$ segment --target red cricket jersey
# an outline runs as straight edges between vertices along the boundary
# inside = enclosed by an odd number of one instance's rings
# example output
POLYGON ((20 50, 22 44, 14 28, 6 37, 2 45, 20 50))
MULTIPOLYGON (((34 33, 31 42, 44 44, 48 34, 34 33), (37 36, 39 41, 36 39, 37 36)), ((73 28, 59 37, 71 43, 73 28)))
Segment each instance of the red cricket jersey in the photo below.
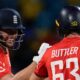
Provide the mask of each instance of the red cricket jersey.
POLYGON ((50 80, 80 80, 80 37, 75 37, 73 38, 64 38, 63 40, 56 44, 52 47, 48 49, 47 50, 42 58, 42 59, 37 66, 36 71, 35 69, 35 74, 42 77, 46 77, 49 76, 50 80))
POLYGON ((9 55, 8 51, 6 52, 1 46, 0 48, 0 78, 6 75, 6 74, 10 74, 11 72, 11 67, 9 59, 9 55))

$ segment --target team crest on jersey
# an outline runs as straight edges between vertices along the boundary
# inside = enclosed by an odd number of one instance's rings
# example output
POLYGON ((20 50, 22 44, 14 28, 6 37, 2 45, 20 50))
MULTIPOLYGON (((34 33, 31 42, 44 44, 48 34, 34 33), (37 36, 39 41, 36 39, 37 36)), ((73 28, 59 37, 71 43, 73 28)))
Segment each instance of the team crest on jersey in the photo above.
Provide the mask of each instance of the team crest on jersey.
POLYGON ((13 23, 16 24, 18 23, 18 19, 16 15, 13 15, 13 23))

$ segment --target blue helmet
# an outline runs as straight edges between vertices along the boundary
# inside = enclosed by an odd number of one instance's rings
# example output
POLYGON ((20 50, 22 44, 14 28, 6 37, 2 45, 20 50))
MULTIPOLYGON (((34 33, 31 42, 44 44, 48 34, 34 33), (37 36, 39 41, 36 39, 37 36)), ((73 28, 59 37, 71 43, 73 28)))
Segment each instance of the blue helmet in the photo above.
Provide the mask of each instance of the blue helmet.
POLYGON ((80 11, 78 7, 74 6, 66 6, 60 11, 59 16, 55 21, 56 25, 59 30, 59 33, 64 35, 64 34, 68 35, 67 34, 74 32, 80 33, 80 11))
POLYGON ((8 8, 3 8, 5 9, 1 9, 0 12, 0 28, 5 29, 24 29, 24 27, 23 27, 20 15, 16 10, 8 8))
MULTIPOLYGON (((2 8, 4 9, 0 9, 0 32, 2 30, 7 32, 11 35, 15 32, 16 32, 17 29, 18 33, 18 37, 15 41, 15 44, 18 46, 15 46, 15 50, 16 49, 20 46, 20 42, 24 41, 23 40, 22 38, 24 34, 23 32, 23 28, 24 30, 25 28, 22 24, 21 16, 20 15, 16 10, 8 8, 2 8), (9 30, 14 30, 12 32, 9 30)), ((0 35, 0 42, 5 43, 5 40, 3 39, 1 33, 0 35)))

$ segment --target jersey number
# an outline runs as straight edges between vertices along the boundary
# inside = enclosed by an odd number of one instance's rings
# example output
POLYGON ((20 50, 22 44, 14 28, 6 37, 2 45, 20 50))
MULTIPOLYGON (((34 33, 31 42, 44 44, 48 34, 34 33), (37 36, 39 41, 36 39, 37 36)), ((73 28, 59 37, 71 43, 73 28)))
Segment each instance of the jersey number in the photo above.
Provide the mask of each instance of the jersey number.
MULTIPOLYGON (((79 67, 78 63, 78 59, 76 58, 70 58, 66 60, 66 69, 72 68, 71 67, 71 63, 75 64, 74 65, 74 67, 71 71, 70 69, 70 76, 71 74, 74 78, 75 76, 75 80, 80 80, 80 76, 77 72, 79 69, 78 65, 79 67)), ((60 71, 61 70, 64 68, 63 61, 62 60, 58 60, 58 61, 51 62, 52 76, 53 74, 52 79, 53 80, 57 80, 58 77, 60 80, 65 80, 64 78, 64 74, 62 73, 56 73, 55 69, 57 65, 58 66, 60 71)), ((68 79, 66 80, 71 80, 72 79, 68 79)))

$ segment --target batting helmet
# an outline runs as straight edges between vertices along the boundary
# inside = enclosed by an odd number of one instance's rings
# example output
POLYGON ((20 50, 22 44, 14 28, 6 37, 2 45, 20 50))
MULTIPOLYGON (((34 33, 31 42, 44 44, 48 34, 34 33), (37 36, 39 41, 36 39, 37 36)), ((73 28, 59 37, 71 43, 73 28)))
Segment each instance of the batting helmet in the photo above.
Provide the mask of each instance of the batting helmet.
POLYGON ((22 23, 20 15, 16 10, 8 8, 4 8, 6 9, 1 9, 0 12, 0 28, 5 29, 24 29, 24 26, 23 28, 22 23))
MULTIPOLYGON (((25 29, 25 27, 23 27, 20 15, 16 10, 8 8, 3 8, 5 9, 1 9, 0 12, 0 32, 1 30, 6 31, 7 30, 7 32, 11 35, 14 33, 9 31, 8 30, 13 29, 15 33, 15 30, 18 30, 18 37, 15 41, 15 42, 17 45, 18 48, 20 46, 20 42, 24 41, 22 39, 23 34, 24 36, 23 29, 25 29)), ((5 41, 2 37, 0 33, 0 35, 0 42, 5 43, 5 41)), ((17 49, 17 48, 16 47, 16 49, 17 49)))
POLYGON ((80 33, 80 11, 78 7, 72 6, 67 6, 63 8, 60 12, 58 19, 55 20, 57 21, 55 21, 57 26, 59 30, 59 32, 62 36, 62 34, 65 35, 63 34, 67 35, 73 32, 75 32, 80 33))

